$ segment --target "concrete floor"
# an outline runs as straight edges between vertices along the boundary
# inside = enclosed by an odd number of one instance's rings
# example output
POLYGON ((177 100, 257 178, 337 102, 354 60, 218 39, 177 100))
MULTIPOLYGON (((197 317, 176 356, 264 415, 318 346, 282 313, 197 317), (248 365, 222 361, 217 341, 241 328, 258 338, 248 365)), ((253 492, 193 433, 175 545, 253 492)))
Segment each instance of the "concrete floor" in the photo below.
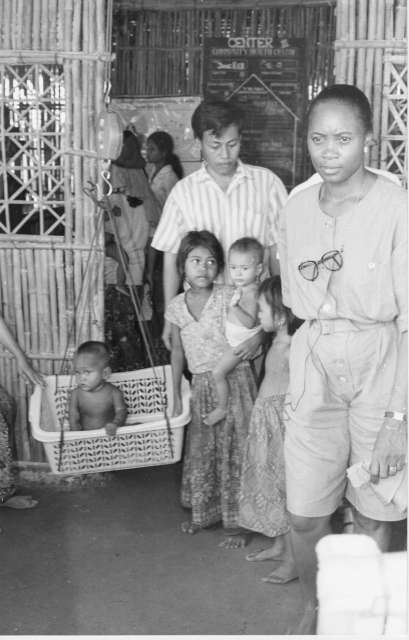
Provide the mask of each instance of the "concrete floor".
MULTIPOLYGON (((221 635, 282 635, 300 617, 301 605, 298 580, 283 586, 263 584, 260 579, 270 571, 271 563, 247 563, 244 558, 249 549, 258 548, 263 541, 256 537, 245 550, 223 550, 218 547, 222 529, 216 528, 191 536, 181 533, 179 526, 186 514, 178 504, 181 464, 162 467, 146 468, 58 481, 51 476, 28 483, 31 494, 40 500, 38 507, 30 511, 0 510, 0 600, 1 604, 0 635, 110 635, 170 634, 221 635)), ((402 526, 397 533, 399 549, 404 535, 402 526)))
POLYGON ((281 586, 267 585, 259 580, 269 572, 269 563, 247 563, 244 558, 246 551, 260 545, 260 539, 254 539, 246 550, 224 550, 218 547, 222 529, 216 528, 191 536, 181 533, 178 525, 187 516, 178 501, 181 464, 162 467, 138 469, 88 477, 85 481, 78 479, 71 483, 37 483, 29 485, 30 493, 41 501, 36 509, 24 511, 1 509, 0 562, 0 634, 48 635, 53 634, 80 635, 172 634, 283 634, 301 613, 298 581, 281 586))

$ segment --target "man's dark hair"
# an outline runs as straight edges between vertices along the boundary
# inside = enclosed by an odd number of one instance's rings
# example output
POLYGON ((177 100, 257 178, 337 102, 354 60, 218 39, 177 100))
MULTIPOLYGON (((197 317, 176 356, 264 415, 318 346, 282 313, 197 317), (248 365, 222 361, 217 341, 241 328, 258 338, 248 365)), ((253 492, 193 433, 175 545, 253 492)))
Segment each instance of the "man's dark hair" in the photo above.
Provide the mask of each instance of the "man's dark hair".
POLYGON ((192 116, 191 123, 195 138, 202 140, 205 131, 211 131, 214 135, 219 137, 222 131, 232 125, 236 125, 240 134, 243 127, 244 119, 244 114, 240 108, 233 102, 218 100, 204 100, 199 105, 194 112, 192 116))

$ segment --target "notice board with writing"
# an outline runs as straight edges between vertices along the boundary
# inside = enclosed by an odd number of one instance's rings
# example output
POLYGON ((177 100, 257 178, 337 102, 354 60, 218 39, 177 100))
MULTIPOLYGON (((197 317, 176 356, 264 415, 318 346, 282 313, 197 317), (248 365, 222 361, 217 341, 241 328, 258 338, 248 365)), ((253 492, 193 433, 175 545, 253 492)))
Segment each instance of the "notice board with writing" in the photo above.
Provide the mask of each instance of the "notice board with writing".
POLYGON ((302 133, 300 122, 304 115, 307 93, 305 85, 305 40, 297 39, 289 41, 285 38, 278 39, 268 36, 236 36, 230 37, 206 38, 204 44, 204 72, 203 93, 205 98, 233 100, 242 107, 245 114, 245 121, 242 137, 241 157, 244 162, 268 167, 278 175, 289 189, 302 180, 302 133))

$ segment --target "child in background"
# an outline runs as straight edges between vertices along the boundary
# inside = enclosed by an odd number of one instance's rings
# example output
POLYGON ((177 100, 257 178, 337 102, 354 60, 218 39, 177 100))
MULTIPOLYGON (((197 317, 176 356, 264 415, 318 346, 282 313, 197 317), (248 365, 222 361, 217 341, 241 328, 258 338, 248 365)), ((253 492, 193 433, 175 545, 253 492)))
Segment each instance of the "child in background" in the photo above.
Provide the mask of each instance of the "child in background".
POLYGON ((109 352, 104 342, 92 341, 81 343, 76 352, 74 358, 75 372, 78 386, 73 390, 70 400, 69 414, 70 430, 88 430, 104 428, 108 436, 114 436, 119 426, 124 425, 127 414, 127 409, 121 391, 107 380, 111 372, 109 365, 109 352))
POLYGON ((183 470, 181 497, 183 506, 191 510, 191 521, 182 523, 182 531, 192 534, 201 529, 222 521, 226 536, 219 545, 228 549, 244 546, 246 539, 238 525, 238 502, 240 485, 242 453, 247 433, 251 411, 256 393, 256 384, 252 370, 248 362, 242 362, 228 375, 229 393, 229 411, 216 427, 204 426, 204 418, 214 407, 217 401, 212 372, 228 346, 225 334, 224 318, 233 293, 233 288, 213 283, 224 265, 223 250, 218 240, 212 233, 203 230, 188 232, 182 240, 177 256, 178 273, 190 284, 188 289, 171 300, 164 315, 171 324, 172 334, 171 362, 173 375, 175 406, 174 416, 181 412, 181 379, 186 357, 189 370, 192 374, 192 418, 188 428, 183 470))
POLYGON ((230 246, 228 254, 228 265, 232 282, 236 287, 227 312, 225 328, 227 340, 230 346, 225 352, 213 371, 218 398, 218 403, 215 409, 209 413, 204 422, 210 426, 215 424, 225 417, 228 403, 228 385, 226 376, 234 369, 242 359, 234 354, 234 348, 260 331, 261 327, 257 319, 258 306, 257 302, 258 292, 258 281, 263 268, 264 248, 257 239, 250 237, 244 237, 237 240, 230 246))
POLYGON ((284 583, 294 580, 297 576, 291 550, 289 533, 290 523, 286 508, 283 444, 284 436, 284 403, 289 381, 289 355, 291 336, 301 323, 282 302, 281 282, 279 275, 262 281, 259 287, 259 318, 264 332, 275 332, 274 339, 265 359, 265 374, 252 412, 248 436, 245 444, 241 484, 239 525, 274 539, 270 547, 249 554, 246 560, 253 561, 273 560, 276 564, 274 570, 262 581, 276 583, 284 583))

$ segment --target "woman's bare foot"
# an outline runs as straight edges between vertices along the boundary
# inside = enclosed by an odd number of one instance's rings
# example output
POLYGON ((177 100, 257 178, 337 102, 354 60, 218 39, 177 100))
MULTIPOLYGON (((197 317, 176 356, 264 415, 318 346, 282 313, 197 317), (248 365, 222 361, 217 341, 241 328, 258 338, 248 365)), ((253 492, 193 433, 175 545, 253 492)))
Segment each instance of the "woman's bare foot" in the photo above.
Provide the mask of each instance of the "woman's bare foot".
POLYGON ((226 410, 219 407, 216 407, 215 409, 210 412, 205 416, 203 421, 206 426, 213 426, 222 420, 226 417, 227 412, 226 410))
POLYGON ((277 567, 265 577, 262 578, 262 581, 266 583, 280 584, 284 584, 299 578, 294 562, 291 557, 290 559, 285 559, 283 562, 277 563, 277 567))
POLYGON ((38 501, 34 499, 30 496, 26 496, 20 495, 22 496, 14 496, 10 497, 6 502, 0 503, 0 507, 6 507, 14 509, 28 509, 33 508, 38 505, 38 501))
POLYGON ((184 521, 181 525, 181 531, 188 534, 192 535, 198 532, 201 528, 199 525, 197 525, 190 521, 184 521))
POLYGON ((257 562, 270 561, 275 560, 279 558, 283 552, 283 545, 278 543, 277 540, 271 547, 256 550, 246 555, 246 560, 252 562, 257 562))

